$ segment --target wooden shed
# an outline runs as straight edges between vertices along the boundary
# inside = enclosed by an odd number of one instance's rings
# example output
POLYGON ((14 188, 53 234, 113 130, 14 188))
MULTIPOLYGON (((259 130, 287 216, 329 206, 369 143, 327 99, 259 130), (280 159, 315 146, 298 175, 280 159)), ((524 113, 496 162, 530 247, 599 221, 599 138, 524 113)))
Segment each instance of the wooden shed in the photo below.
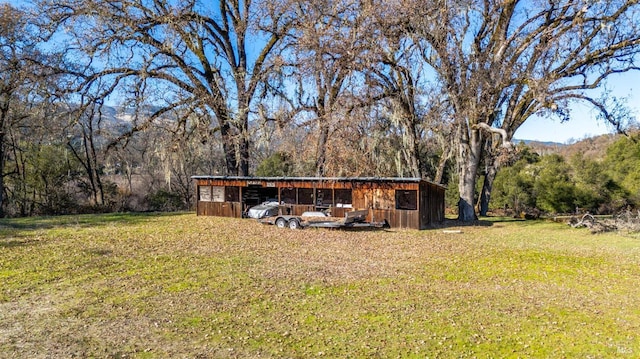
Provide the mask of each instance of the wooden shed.
POLYGON ((424 229, 444 221, 445 187, 419 178, 324 178, 302 177, 242 177, 220 176, 193 176, 192 180, 196 181, 197 215, 223 216, 240 218, 251 207, 267 201, 279 201, 282 214, 300 215, 306 211, 330 210, 332 216, 343 217, 346 212, 354 210, 369 209, 368 221, 381 221, 386 219, 393 228, 403 228, 424 229))

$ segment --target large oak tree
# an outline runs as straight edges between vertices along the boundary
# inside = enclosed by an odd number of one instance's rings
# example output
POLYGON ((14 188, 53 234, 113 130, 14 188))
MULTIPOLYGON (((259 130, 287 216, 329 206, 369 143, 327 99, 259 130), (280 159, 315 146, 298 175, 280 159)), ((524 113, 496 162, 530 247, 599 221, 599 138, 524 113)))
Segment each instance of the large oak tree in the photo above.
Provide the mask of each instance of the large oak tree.
MULTIPOLYGON (((423 57, 446 92, 454 113, 458 144, 457 155, 460 199, 459 204, 459 220, 470 221, 476 219, 475 192, 479 169, 488 140, 499 134, 494 140, 507 148, 516 130, 525 122, 540 114, 557 115, 566 120, 572 103, 576 101, 585 101, 593 105, 608 121, 617 121, 607 106, 589 91, 602 87, 609 75, 637 69, 636 60, 640 46, 640 6, 637 1, 545 0, 439 0, 426 2, 409 0, 400 2, 399 18, 409 35, 421 46, 423 57)), ((498 166, 500 161, 489 161, 489 166, 498 166)), ((498 156, 501 151, 493 151, 490 156, 498 156)))
POLYGON ((131 132, 147 128, 150 122, 170 112, 180 113, 181 120, 198 119, 204 122, 206 130, 221 136, 228 174, 249 175, 250 143, 249 127, 251 114, 258 93, 269 71, 271 58, 280 50, 284 36, 295 19, 286 10, 285 2, 253 0, 224 0, 209 2, 197 0, 180 1, 160 0, 54 0, 41 0, 39 4, 39 11, 50 19, 50 24, 58 30, 56 41, 64 40, 67 54, 77 59, 79 80, 76 90, 80 92, 93 92, 92 97, 130 98, 132 106, 146 111, 134 125, 131 132), (103 85, 99 89, 95 87, 98 82, 103 85))

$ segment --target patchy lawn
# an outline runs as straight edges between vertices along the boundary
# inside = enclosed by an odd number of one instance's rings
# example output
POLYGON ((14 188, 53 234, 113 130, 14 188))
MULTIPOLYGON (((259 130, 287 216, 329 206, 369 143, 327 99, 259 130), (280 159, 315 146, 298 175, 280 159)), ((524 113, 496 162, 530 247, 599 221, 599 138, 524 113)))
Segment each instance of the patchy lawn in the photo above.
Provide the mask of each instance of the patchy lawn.
POLYGON ((110 215, 0 220, 0 358, 96 357, 162 358, 167 357, 248 358, 307 357, 630 357, 640 357, 640 239, 612 234, 595 235, 560 224, 544 222, 497 221, 474 227, 460 227, 462 233, 445 233, 441 230, 414 231, 408 230, 348 232, 322 229, 295 231, 262 225, 254 221, 211 217, 197 217, 193 214, 155 215, 110 215))

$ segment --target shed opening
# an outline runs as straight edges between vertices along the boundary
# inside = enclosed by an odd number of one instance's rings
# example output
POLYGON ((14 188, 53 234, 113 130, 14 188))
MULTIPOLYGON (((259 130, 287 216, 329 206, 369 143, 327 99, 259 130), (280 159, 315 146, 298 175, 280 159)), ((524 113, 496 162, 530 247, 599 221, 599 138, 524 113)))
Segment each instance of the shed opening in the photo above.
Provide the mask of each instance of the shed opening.
POLYGON ((396 200, 396 209, 405 210, 418 210, 418 198, 416 190, 396 190, 395 194, 396 200))

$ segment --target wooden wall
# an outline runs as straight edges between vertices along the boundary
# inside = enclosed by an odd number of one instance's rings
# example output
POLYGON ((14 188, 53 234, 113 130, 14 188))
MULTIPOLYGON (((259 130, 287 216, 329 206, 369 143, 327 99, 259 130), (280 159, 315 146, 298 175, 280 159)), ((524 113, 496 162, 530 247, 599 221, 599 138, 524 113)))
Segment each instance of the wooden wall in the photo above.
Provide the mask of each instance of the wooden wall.
POLYGON ((197 201, 197 209, 196 211, 197 215, 231 217, 240 218, 242 217, 243 207, 240 202, 205 202, 197 201))
MULTIPOLYGON (((414 182, 354 181, 282 179, 271 180, 244 178, 238 179, 198 178, 196 189, 200 186, 235 186, 240 187, 242 192, 248 185, 260 186, 267 188, 283 188, 352 189, 352 208, 331 207, 331 216, 343 217, 347 211, 365 209, 370 209, 370 214, 367 220, 378 222, 386 219, 393 228, 405 228, 424 229, 444 221, 444 187, 426 181, 414 182), (406 210, 396 209, 396 190, 417 190, 418 210, 406 210)), ((241 218, 245 209, 242 202, 203 202, 197 201, 197 215, 212 215, 241 218)), ((281 205, 282 214, 300 215, 304 212, 317 210, 314 205, 295 205, 281 205)))
POLYGON ((394 209, 392 210, 386 210, 373 209, 371 212, 371 218, 367 219, 371 221, 380 222, 385 219, 389 222, 391 228, 399 228, 420 229, 419 215, 419 211, 399 210, 394 209))
POLYGON ((431 227, 435 224, 444 222, 445 204, 445 188, 428 182, 425 182, 420 185, 419 209, 420 215, 420 221, 419 228, 423 229, 431 227))
POLYGON ((298 216, 302 215, 302 213, 309 211, 315 211, 315 207, 312 205, 281 205, 280 208, 281 213, 287 215, 293 215, 298 216))

